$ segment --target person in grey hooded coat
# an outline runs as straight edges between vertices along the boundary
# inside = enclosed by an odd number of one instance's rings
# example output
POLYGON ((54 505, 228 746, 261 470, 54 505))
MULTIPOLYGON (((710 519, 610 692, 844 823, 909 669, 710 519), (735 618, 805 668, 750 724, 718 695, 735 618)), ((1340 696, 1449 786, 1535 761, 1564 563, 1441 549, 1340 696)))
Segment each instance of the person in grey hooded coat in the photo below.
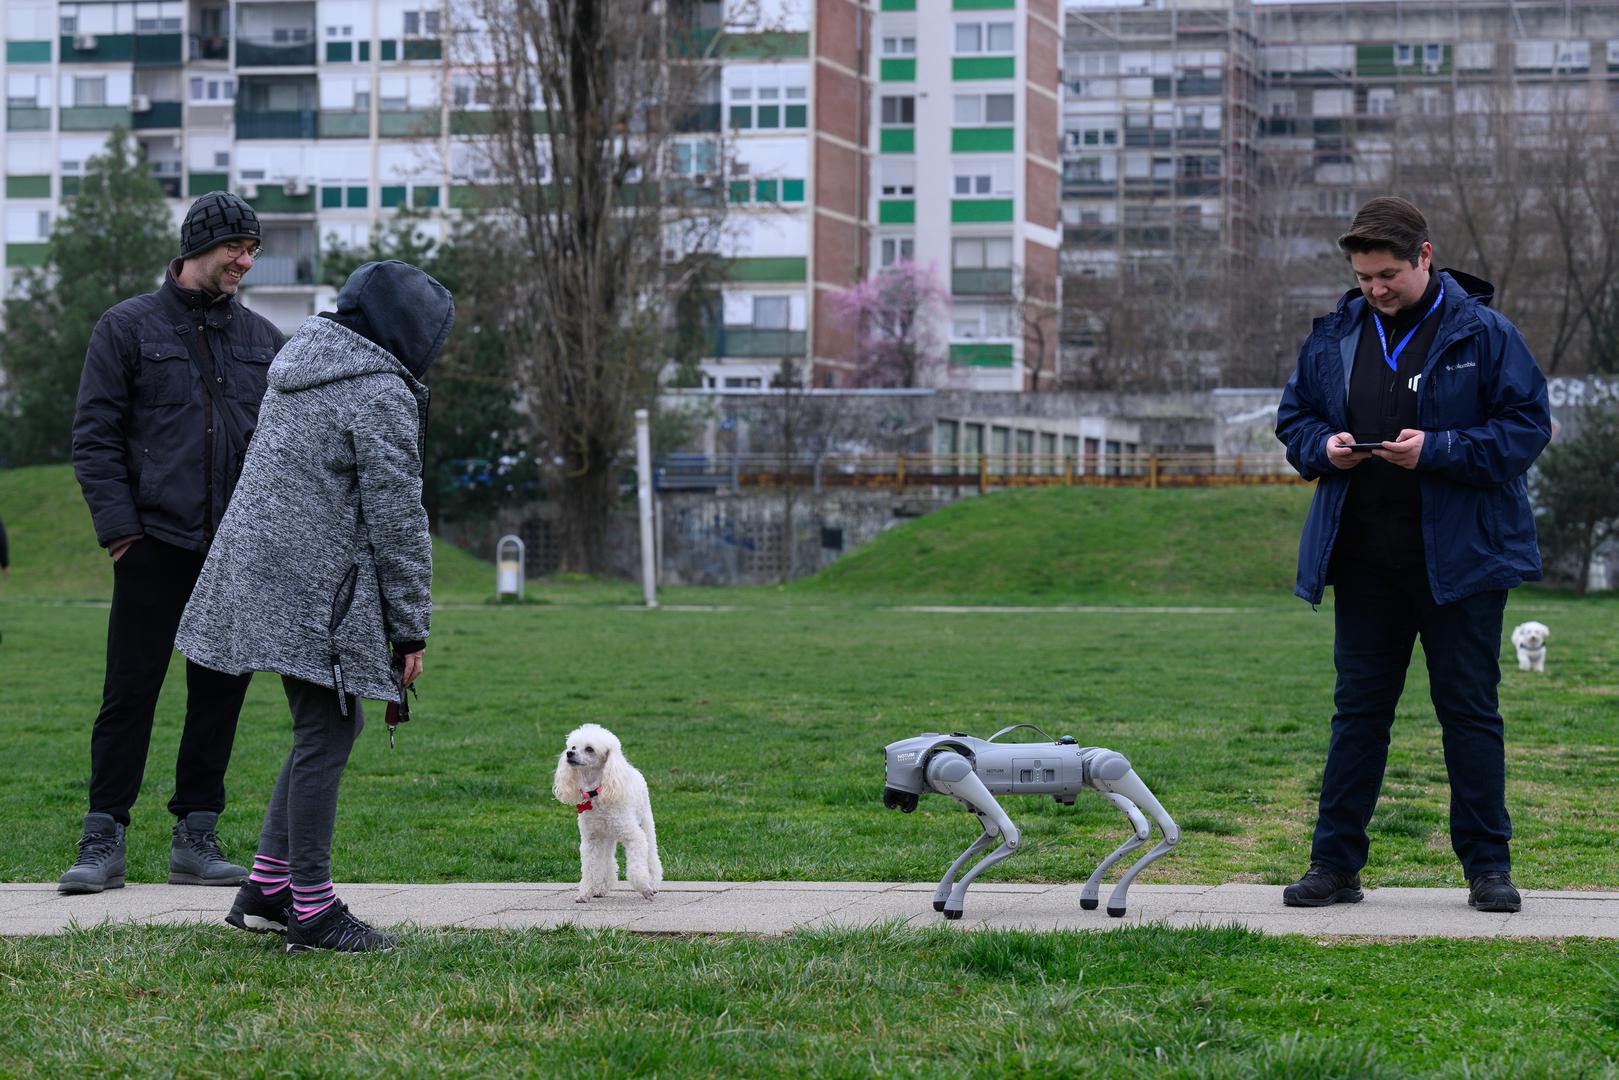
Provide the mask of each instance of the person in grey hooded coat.
POLYGON ((293 746, 272 793, 251 873, 226 920, 246 930, 285 933, 288 952, 319 948, 358 951, 392 947, 395 939, 359 921, 336 896, 330 864, 339 782, 363 720, 358 698, 399 702, 421 670, 430 617, 431 547, 421 488, 429 390, 419 381, 445 341, 454 319, 453 299, 444 287, 417 267, 393 260, 363 264, 337 295, 336 311, 308 318, 272 363, 256 433, 232 500, 182 618, 176 647, 197 664, 225 672, 269 671, 281 674, 293 717, 293 746))

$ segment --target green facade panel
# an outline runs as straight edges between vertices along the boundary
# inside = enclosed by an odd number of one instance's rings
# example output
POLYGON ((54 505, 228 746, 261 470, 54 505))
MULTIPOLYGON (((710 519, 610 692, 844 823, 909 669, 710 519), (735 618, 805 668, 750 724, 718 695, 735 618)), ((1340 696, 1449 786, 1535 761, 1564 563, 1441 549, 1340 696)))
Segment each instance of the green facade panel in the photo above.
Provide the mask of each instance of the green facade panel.
POLYGON ((880 130, 879 148, 882 153, 915 153, 915 128, 886 128, 880 130))
POLYGON ((1392 76, 1395 72, 1393 57, 1394 50, 1392 45, 1357 45, 1356 50, 1356 74, 1363 76, 1392 76))
POLYGON ((7 243, 5 251, 5 262, 7 267, 33 267, 42 266, 47 262, 49 243, 7 243))
POLYGON ((383 208, 397 208, 405 204, 407 195, 407 187, 403 185, 396 186, 384 186, 380 188, 380 194, 379 205, 383 208))
POLYGON ((411 206, 418 208, 437 208, 440 204, 440 188, 436 185, 421 185, 412 187, 411 198, 411 206))
POLYGON ((430 137, 439 135, 440 123, 440 114, 438 110, 423 110, 383 111, 378 113, 378 134, 383 137, 430 137))
POLYGON ((343 188, 338 186, 322 186, 320 190, 320 205, 322 209, 340 209, 343 205, 343 188))
POLYGON ((104 131, 119 127, 129 128, 131 124, 131 115, 127 107, 95 106, 61 108, 59 115, 59 129, 65 131, 104 131))
POLYGON ((151 108, 143 112, 132 113, 132 127, 137 130, 175 128, 182 127, 182 103, 178 101, 157 101, 151 103, 151 108))
POLYGON ((328 41, 325 47, 325 62, 330 63, 348 63, 353 61, 353 42, 344 42, 328 41))
POLYGON ((781 200, 785 203, 803 203, 805 196, 805 181, 801 179, 783 179, 782 184, 781 200))
POLYGON ((1014 10, 1016 6, 1016 0, 953 0, 952 9, 958 11, 981 10, 1014 10))
POLYGON ((6 41, 6 64, 49 64, 51 60, 51 51, 52 43, 48 40, 43 41, 6 41))
POLYGON ((995 152, 1004 153, 1013 151, 1015 139, 1015 129, 1010 127, 1000 128, 958 128, 952 129, 952 142, 951 147, 953 152, 995 152))
POLYGON ((370 134, 370 111, 323 111, 318 115, 317 128, 320 138, 334 138, 347 137, 368 138, 370 134))
POLYGON ((952 78, 956 80, 1002 80, 1016 78, 1016 58, 1011 56, 1003 57, 957 57, 952 59, 952 78))
POLYGON ((441 39, 405 39, 403 43, 403 59, 407 61, 414 61, 437 60, 442 59, 443 49, 441 39))
POLYGON ((885 12, 904 12, 915 11, 917 6, 916 0, 881 0, 880 9, 885 12))
POLYGON ((728 273, 730 280, 738 282, 789 282, 800 283, 806 281, 808 276, 806 257, 755 257, 734 259, 729 262, 728 273))
POLYGON ((51 198, 51 177, 47 175, 23 175, 15 176, 7 175, 5 183, 5 191, 7 199, 30 198, 51 198))
POLYGON ((312 191, 302 195, 288 195, 281 184, 259 184, 257 197, 249 201, 258 213, 313 213, 316 208, 316 193, 312 191))
POLYGON ((183 61, 182 37, 178 34, 140 34, 134 38, 134 61, 137 66, 179 66, 183 61))
POLYGON ((887 81, 906 82, 915 81, 916 75, 916 60, 912 58, 889 58, 880 60, 880 80, 887 81))
POLYGON ((989 223, 1012 222, 1014 218, 1014 205, 1012 199, 958 199, 951 202, 951 219, 953 223, 989 223))
POLYGON ((93 48, 81 50, 75 47, 76 35, 64 35, 59 38, 59 53, 62 64, 79 63, 127 62, 135 60, 135 36, 131 34, 94 34, 95 44, 93 48))
POLYGON ((951 364, 977 367, 1011 367, 1013 363, 1013 346, 1009 344, 951 344, 949 348, 949 356, 951 364))
POLYGON ((752 34, 725 34, 719 41, 717 51, 719 55, 732 59, 756 59, 807 58, 809 54, 809 36, 807 32, 772 31, 752 34))
POLYGON ((7 106, 7 130, 11 132, 30 131, 49 131, 51 110, 46 108, 19 106, 7 106))
POLYGON ((879 205, 879 224, 915 224, 915 199, 899 199, 897 200, 880 200, 879 205))
POLYGON ((187 192, 190 197, 194 198, 212 191, 218 191, 229 190, 229 176, 225 173, 215 173, 191 172, 187 180, 187 192))

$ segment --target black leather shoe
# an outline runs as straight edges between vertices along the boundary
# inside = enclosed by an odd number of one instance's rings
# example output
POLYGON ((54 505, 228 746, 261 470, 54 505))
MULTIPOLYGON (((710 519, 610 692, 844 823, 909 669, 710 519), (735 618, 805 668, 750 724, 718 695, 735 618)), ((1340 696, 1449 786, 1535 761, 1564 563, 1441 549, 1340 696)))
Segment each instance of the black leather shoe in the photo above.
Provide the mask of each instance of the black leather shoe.
POLYGON ((1300 907, 1323 907, 1338 903, 1357 903, 1363 899, 1358 874, 1345 874, 1321 864, 1313 864, 1301 879, 1284 890, 1283 899, 1285 905, 1300 907))
POLYGON ((240 887, 232 907, 225 920, 230 925, 256 933, 275 933, 285 935, 292 916, 292 896, 290 887, 279 890, 277 897, 266 897, 259 885, 249 881, 240 887))
POLYGON ((1485 872, 1472 879, 1469 884, 1469 905, 1481 911, 1515 913, 1521 911, 1521 896, 1506 872, 1485 872))

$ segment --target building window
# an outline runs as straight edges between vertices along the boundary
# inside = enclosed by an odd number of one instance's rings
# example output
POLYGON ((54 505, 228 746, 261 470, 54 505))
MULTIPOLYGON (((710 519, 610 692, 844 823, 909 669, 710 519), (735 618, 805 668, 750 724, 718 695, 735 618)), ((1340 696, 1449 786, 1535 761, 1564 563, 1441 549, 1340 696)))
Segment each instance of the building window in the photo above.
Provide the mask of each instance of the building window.
POLYGON ((1012 240, 1008 237, 963 237, 952 240, 952 269, 1010 269, 1012 265, 1012 240))
POLYGON ((1009 54, 1014 52, 1013 22, 965 22, 956 24, 955 51, 956 55, 1009 54))
POLYGON ((403 16, 404 35, 408 37, 427 36, 436 37, 440 35, 442 11, 435 9, 414 11, 404 11, 403 16))
POLYGON ((914 260, 914 238, 907 236, 900 237, 885 237, 881 239, 879 250, 879 265, 885 267, 900 261, 905 261, 909 262, 914 260))
POLYGON ((1398 66, 1408 66, 1414 64, 1413 46, 1409 44, 1397 44, 1394 48, 1394 63, 1398 66))
POLYGON ((1009 93, 959 94, 954 96, 954 125, 959 126, 1006 126, 1014 123, 1014 95, 1009 93))
POLYGON ((754 329, 779 330, 787 330, 789 325, 790 301, 786 296, 754 296, 753 301, 753 324, 754 329))
POLYGON ((235 79, 228 79, 192 77, 189 82, 190 101, 194 104, 228 104, 234 101, 235 79))
POLYGON ((882 56, 887 57, 910 57, 916 55, 916 40, 914 36, 885 36, 882 40, 882 56))
POLYGON ((915 122, 915 97, 910 95, 900 96, 889 95, 881 99, 881 122, 883 126, 913 126, 915 122))
POLYGON ((1012 195, 1012 165, 1005 161, 973 162, 956 165, 953 176, 953 195, 958 198, 1003 198, 1012 195))
POLYGON ((910 161, 900 162, 881 161, 880 193, 883 198, 912 198, 915 193, 915 164, 910 161))
POLYGON ((73 81, 74 93, 73 104, 78 107, 98 107, 106 105, 106 76, 95 76, 93 77, 74 77, 73 81))

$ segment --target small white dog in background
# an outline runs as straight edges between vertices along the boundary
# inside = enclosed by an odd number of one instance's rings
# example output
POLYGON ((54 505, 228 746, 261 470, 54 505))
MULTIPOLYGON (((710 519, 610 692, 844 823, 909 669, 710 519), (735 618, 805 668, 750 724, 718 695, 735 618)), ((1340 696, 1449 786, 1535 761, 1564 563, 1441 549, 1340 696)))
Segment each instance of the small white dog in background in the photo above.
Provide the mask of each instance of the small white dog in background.
POLYGON ((625 870, 629 885, 650 901, 663 882, 648 788, 642 774, 625 758, 619 738, 598 724, 585 724, 569 734, 554 775, 553 794, 562 803, 573 805, 578 813, 580 837, 581 878, 576 900, 582 904, 592 897, 604 897, 618 878, 616 848, 621 843, 625 852, 625 870))
POLYGON ((1520 670, 1544 672, 1546 648, 1545 643, 1549 637, 1549 628, 1538 621, 1529 621, 1518 625, 1512 632, 1511 640, 1516 649, 1520 670))

